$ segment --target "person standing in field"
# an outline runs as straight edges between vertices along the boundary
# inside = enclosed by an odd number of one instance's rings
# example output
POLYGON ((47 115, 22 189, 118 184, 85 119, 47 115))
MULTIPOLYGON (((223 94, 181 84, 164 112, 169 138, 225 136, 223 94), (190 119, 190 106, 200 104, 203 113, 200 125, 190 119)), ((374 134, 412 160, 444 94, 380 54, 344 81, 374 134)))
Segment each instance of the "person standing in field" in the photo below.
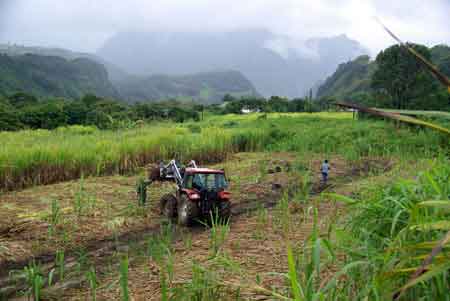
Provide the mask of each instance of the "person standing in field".
POLYGON ((324 161, 321 166, 322 180, 324 185, 325 184, 326 184, 328 179, 329 171, 330 167, 329 166, 328 160, 324 160, 324 161))

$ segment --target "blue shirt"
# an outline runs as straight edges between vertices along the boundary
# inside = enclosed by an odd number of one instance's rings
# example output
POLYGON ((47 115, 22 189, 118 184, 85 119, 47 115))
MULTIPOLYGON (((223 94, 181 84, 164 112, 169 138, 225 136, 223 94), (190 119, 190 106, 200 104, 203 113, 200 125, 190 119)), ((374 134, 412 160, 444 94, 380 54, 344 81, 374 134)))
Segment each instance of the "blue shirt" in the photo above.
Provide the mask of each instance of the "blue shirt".
POLYGON ((322 173, 324 173, 328 174, 329 172, 329 167, 328 163, 323 163, 321 169, 322 173))

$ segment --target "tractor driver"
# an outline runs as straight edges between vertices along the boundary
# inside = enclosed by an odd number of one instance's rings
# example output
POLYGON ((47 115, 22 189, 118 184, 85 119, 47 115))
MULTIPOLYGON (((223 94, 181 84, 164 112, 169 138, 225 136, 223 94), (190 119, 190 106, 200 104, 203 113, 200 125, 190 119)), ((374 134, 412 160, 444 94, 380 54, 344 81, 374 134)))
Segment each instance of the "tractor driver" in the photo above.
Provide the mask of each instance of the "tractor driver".
POLYGON ((204 187, 204 185, 202 177, 200 174, 195 174, 193 178, 192 185, 193 188, 199 190, 199 191, 203 189, 204 187))

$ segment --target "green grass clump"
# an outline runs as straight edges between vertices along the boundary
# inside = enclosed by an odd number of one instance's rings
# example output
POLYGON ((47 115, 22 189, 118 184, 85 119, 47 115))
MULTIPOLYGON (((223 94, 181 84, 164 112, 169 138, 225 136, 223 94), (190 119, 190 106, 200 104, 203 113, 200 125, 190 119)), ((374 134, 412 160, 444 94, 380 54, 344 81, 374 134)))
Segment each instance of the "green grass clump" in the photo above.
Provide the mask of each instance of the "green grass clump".
POLYGON ((342 233, 342 242, 341 247, 346 250, 348 262, 364 260, 370 264, 349 274, 348 285, 353 287, 356 299, 385 300, 390 299, 402 292, 400 300, 448 300, 448 293, 450 289, 450 252, 448 245, 444 245, 440 253, 435 255, 430 263, 417 281, 412 281, 412 275, 440 242, 450 229, 450 160, 441 158, 430 162, 431 168, 420 174, 413 180, 400 180, 386 187, 376 187, 365 192, 357 199, 352 199, 341 197, 336 197, 350 205, 351 214, 346 223, 346 230, 342 233))

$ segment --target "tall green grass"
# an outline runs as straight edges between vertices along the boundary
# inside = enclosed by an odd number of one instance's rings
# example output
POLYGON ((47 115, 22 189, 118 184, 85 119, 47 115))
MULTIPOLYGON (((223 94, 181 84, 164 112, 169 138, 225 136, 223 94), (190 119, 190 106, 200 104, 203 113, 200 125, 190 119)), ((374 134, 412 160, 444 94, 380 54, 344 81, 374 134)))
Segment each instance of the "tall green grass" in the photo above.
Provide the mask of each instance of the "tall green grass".
POLYGON ((450 163, 448 159, 440 158, 430 162, 430 169, 421 173, 413 180, 400 180, 386 187, 375 187, 361 194, 358 199, 352 199, 341 197, 336 197, 347 203, 351 211, 350 215, 346 223, 346 229, 341 234, 341 250, 345 251, 348 262, 363 260, 371 263, 349 275, 348 284, 355 293, 354 299, 387 300, 399 295, 400 289, 403 288, 400 300, 450 300, 450 251, 448 241, 444 244, 442 249, 426 267, 423 274, 417 279, 413 279, 412 274, 419 268, 435 246, 441 241, 450 229, 450 163))
POLYGON ((231 132, 218 128, 205 128, 201 134, 193 134, 188 129, 176 126, 167 125, 167 127, 155 126, 141 129, 127 130, 117 132, 105 131, 95 131, 86 135, 77 133, 39 130, 35 131, 25 131, 14 133, 0 133, 0 186, 3 190, 19 188, 37 184, 45 184, 70 179, 78 178, 82 175, 96 175, 120 173, 125 173, 150 162, 176 157, 181 160, 192 158, 202 162, 223 161, 227 154, 233 152, 259 149, 264 143, 264 133, 260 131, 240 130, 231 132))
POLYGON ((373 155, 379 156, 395 154, 413 156, 432 156, 439 152, 448 152, 449 141, 436 133, 424 130, 397 129, 391 124, 381 121, 351 121, 351 115, 345 113, 337 114, 317 113, 319 114, 272 114, 266 119, 257 119, 258 115, 246 116, 215 116, 196 124, 196 131, 191 131, 192 124, 177 124, 161 123, 140 128, 117 131, 101 131, 90 128, 77 127, 60 129, 52 131, 40 130, 13 132, 0 132, 0 190, 8 190, 78 178, 82 175, 100 175, 130 172, 147 163, 175 157, 182 160, 194 159, 202 163, 222 161, 229 154, 234 152, 271 150, 294 151, 304 154, 310 153, 341 154, 351 159, 373 155))

